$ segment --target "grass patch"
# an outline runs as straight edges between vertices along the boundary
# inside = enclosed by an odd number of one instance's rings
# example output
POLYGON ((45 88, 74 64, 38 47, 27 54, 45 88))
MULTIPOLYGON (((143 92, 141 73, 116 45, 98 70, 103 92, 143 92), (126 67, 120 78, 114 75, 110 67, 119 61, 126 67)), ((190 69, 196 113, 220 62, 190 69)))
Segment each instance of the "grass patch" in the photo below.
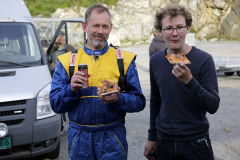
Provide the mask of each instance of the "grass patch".
POLYGON ((81 7, 80 6, 84 7, 88 7, 94 4, 101 3, 103 3, 109 5, 116 5, 118 1, 119 0, 40 0, 24 0, 32 16, 36 16, 41 15, 44 17, 51 17, 51 14, 55 12, 57 8, 69 8, 75 6, 81 7))
POLYGON ((121 44, 125 44, 130 42, 132 45, 133 45, 141 40, 133 40, 128 37, 127 36, 124 40, 120 40, 121 44))
POLYGON ((233 131, 229 129, 225 129, 223 130, 227 133, 231 133, 233 131))

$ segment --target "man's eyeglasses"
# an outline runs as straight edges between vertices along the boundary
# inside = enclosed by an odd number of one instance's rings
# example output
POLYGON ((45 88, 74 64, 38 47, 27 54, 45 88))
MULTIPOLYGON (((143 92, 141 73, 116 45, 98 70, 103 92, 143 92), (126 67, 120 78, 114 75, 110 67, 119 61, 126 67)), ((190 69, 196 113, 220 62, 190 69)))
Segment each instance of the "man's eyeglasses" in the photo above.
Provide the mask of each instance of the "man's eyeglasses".
POLYGON ((178 34, 179 32, 179 34, 183 32, 183 30, 188 26, 179 26, 175 28, 168 28, 162 29, 165 33, 169 35, 173 33, 175 29, 177 32, 178 34))
POLYGON ((62 42, 55 42, 55 45, 62 45, 62 42))

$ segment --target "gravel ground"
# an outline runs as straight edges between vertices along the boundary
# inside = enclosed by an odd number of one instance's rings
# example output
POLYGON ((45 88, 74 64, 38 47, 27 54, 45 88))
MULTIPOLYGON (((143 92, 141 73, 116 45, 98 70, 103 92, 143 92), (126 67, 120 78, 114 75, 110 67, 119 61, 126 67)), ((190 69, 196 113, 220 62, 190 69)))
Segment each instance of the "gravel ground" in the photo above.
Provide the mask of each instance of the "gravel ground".
MULTIPOLYGON (((240 98, 240 78, 235 73, 233 76, 229 77, 224 76, 221 72, 218 75, 219 88, 219 92, 221 99, 220 107, 217 113, 212 115, 208 114, 210 125, 210 136, 216 160, 240 160, 240 122, 239 124, 240 107, 238 103, 240 98)), ((148 63, 149 59, 148 55, 148 51, 149 43, 144 45, 140 45, 126 48, 124 49, 137 54, 136 64, 137 64, 138 71, 141 84, 144 95, 146 96, 147 102, 146 108, 142 111, 138 113, 131 113, 127 114, 126 119, 127 137, 129 146, 128 159, 131 160, 145 160, 143 154, 144 148, 147 138, 147 131, 149 127, 149 97, 150 93, 149 89, 150 87, 149 82, 148 63)), ((196 42, 197 47, 206 51, 213 55, 213 57, 220 56, 240 57, 240 42, 196 42)), ((67 125, 61 137, 61 152, 58 160, 68 160, 67 149, 67 125)))

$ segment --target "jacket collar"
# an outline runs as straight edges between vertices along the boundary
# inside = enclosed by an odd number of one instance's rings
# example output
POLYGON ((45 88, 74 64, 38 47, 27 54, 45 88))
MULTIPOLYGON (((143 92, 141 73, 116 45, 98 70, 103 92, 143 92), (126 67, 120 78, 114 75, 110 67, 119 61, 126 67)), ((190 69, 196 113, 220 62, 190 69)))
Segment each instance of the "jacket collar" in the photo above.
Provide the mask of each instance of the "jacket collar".
POLYGON ((92 55, 96 56, 97 55, 101 55, 105 54, 108 50, 109 48, 108 43, 107 41, 105 47, 99 50, 92 50, 86 47, 86 41, 84 44, 84 50, 88 55, 92 55))

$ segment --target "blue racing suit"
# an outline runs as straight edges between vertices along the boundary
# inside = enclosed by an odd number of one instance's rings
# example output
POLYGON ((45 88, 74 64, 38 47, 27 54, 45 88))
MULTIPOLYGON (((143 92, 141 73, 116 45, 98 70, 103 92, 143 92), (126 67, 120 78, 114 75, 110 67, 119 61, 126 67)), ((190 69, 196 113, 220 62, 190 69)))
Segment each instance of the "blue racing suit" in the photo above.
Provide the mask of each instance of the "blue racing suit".
POLYGON ((89 78, 89 87, 86 89, 79 89, 77 93, 71 90, 69 74, 69 70, 71 51, 58 57, 59 61, 58 62, 53 76, 50 94, 50 102, 53 110, 57 113, 63 113, 68 112, 69 121, 68 140, 68 151, 71 160, 110 160, 122 160, 127 159, 127 155, 128 147, 126 139, 125 116, 127 112, 138 112, 144 109, 146 101, 142 92, 134 59, 135 58, 135 54, 129 52, 123 51, 124 72, 125 78, 125 92, 119 94, 119 99, 116 103, 108 104, 104 104, 98 96, 97 93, 97 87, 101 85, 101 81, 107 79, 111 81, 115 81, 117 85, 120 74, 118 67, 116 49, 112 47, 108 47, 108 42, 102 50, 90 50, 84 44, 84 48, 78 49, 75 67, 75 71, 76 73, 78 64, 85 63, 88 65, 88 72, 91 76, 89 78), (94 60, 94 55, 98 57, 97 60, 94 60))

